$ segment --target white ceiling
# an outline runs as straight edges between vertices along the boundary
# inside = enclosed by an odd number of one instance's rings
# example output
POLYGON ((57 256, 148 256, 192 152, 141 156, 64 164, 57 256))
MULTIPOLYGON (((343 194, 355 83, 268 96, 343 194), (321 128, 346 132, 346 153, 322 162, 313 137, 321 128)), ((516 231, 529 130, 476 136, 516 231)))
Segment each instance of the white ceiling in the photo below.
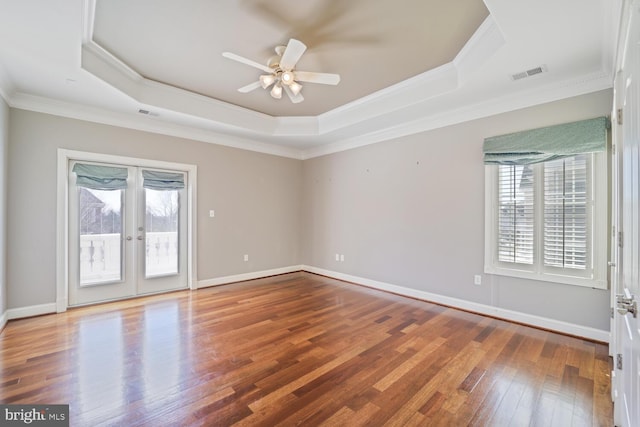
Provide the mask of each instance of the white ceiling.
POLYGON ((179 136, 296 158, 307 158, 514 109, 604 89, 612 86, 617 14, 610 0, 349 0, 278 1, 252 0, 225 2, 207 0, 0 0, 0 92, 10 106, 179 136), (285 43, 292 36, 309 45, 298 66, 308 70, 342 74, 339 86, 304 84, 305 102, 294 105, 287 99, 275 100, 261 89, 242 95, 235 90, 257 79, 261 71, 221 57, 226 50, 265 64, 274 46, 285 43), (510 75, 543 65, 547 72, 513 82, 510 75))

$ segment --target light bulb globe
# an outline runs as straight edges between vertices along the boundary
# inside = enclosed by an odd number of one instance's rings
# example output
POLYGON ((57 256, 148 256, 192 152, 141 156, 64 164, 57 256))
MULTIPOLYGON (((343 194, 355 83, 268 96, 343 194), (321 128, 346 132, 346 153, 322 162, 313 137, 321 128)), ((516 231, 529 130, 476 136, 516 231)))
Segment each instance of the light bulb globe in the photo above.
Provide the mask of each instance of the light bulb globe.
POLYGON ((282 86, 278 83, 276 83, 273 87, 270 93, 272 97, 276 99, 280 99, 282 96, 282 86))

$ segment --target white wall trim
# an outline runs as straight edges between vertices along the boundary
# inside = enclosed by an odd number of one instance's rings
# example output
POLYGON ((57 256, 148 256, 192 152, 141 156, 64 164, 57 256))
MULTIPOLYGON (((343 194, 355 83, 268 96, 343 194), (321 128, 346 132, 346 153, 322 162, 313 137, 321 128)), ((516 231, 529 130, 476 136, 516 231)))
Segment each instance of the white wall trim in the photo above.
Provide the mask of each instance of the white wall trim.
MULTIPOLYGON (((349 150, 377 143, 516 110, 612 88, 611 76, 604 72, 600 72, 591 75, 525 91, 515 92, 501 97, 489 99, 475 104, 469 104, 457 110, 442 111, 439 115, 427 115, 415 120, 407 120, 394 126, 381 126, 381 120, 377 116, 361 122, 371 131, 348 137, 337 137, 331 142, 315 145, 305 150, 263 141, 264 134, 254 134, 242 137, 225 134, 223 129, 206 129, 196 126, 187 126, 141 115, 110 111, 102 108, 92 107, 21 93, 5 96, 0 78, 0 93, 10 107, 30 111, 85 121, 198 141, 276 156, 300 160, 305 160, 349 150)), ((402 117, 414 117, 416 111, 425 106, 430 100, 426 100, 392 112, 402 117)), ((295 122, 300 125, 289 137, 301 135, 301 129, 314 121, 307 118, 300 118, 295 122)), ((288 118, 284 117, 277 120, 283 127, 288 118)))
MULTIPOLYGON (((480 103, 467 105, 457 110, 442 111, 439 115, 427 115, 419 119, 381 128, 379 118, 370 118, 371 126, 364 119, 363 123, 372 130, 352 137, 336 138, 333 142, 322 144, 306 149, 299 149, 264 141, 262 133, 246 137, 232 136, 218 130, 205 129, 197 126, 188 126, 139 115, 110 111, 101 108, 84 106, 37 96, 20 93, 4 98, 10 107, 86 121, 205 142, 250 151, 301 160, 310 159, 448 126, 559 100, 612 88, 611 78, 605 71, 543 87, 539 87, 527 92, 515 92, 502 97, 489 99, 480 103)), ((414 116, 414 110, 422 108, 424 103, 418 103, 393 112, 408 117, 414 116)), ((302 126, 308 118, 296 120, 302 126)), ((279 122, 287 122, 289 118, 279 118, 279 122)), ((290 136, 300 135, 299 129, 290 136)))
MULTIPOLYGON (((477 313, 533 326, 606 343, 610 342, 610 332, 580 325, 473 302, 391 284, 306 265, 296 265, 285 267, 197 281, 197 289, 222 285, 300 271, 304 271, 329 277, 408 297, 414 298, 477 313)), ((60 312, 58 304, 50 303, 7 310, 0 318, 0 331, 9 320, 60 312)))
MULTIPOLYGON (((334 153, 477 119, 611 88, 613 79, 608 69, 527 90, 521 90, 433 114, 422 113, 436 94, 455 90, 459 84, 459 78, 465 78, 469 68, 477 67, 479 60, 469 53, 466 47, 455 61, 375 93, 316 117, 266 117, 274 123, 260 129, 246 128, 236 136, 229 133, 238 132, 238 126, 218 120, 198 119, 193 111, 186 113, 192 116, 191 124, 176 123, 161 118, 144 116, 136 113, 119 112, 21 93, 12 93, 10 82, 3 82, 0 68, 0 96, 4 85, 4 97, 10 107, 166 135, 184 138, 273 155, 303 160, 334 153), (304 149, 278 144, 274 135, 303 138, 324 135, 326 141, 334 131, 343 131, 341 136, 332 137, 330 142, 304 149), (348 129, 357 125, 361 130, 354 133, 348 129)), ((498 48, 502 39, 493 21, 487 20, 473 37, 485 40, 489 47, 486 53, 498 48)), ((246 117, 243 123, 251 123, 252 119, 246 117)), ((150 105, 159 105, 151 101, 150 105)))
POLYGON ((113 126, 188 139, 255 152, 296 159, 302 159, 302 150, 284 146, 259 141, 260 135, 252 139, 229 135, 220 130, 205 129, 197 126, 189 126, 162 120, 157 118, 135 114, 110 111, 106 109, 81 105, 23 93, 18 93, 6 99, 10 107, 20 109, 113 126))
POLYGON ((221 277, 210 279, 206 279, 198 282, 198 289, 207 287, 223 285, 236 282, 251 280, 299 271, 303 270, 303 266, 299 265, 291 266, 273 269, 240 274, 221 277))
POLYGON ((14 91, 14 87, 5 69, 1 63, 0 66, 0 95, 8 105, 10 105, 10 101, 11 95, 14 91))
POLYGON ((17 319, 42 315, 47 314, 52 314, 57 312, 57 307, 56 303, 48 303, 44 304, 22 307, 18 308, 8 309, 6 313, 7 320, 17 319))
POLYGON ((2 332, 8 321, 8 312, 6 311, 2 313, 2 314, 0 317, 0 333, 2 332))
POLYGON ((451 307, 533 326, 575 336, 586 338, 606 343, 610 342, 610 332, 566 322, 529 314, 459 299, 382 282, 306 265, 302 265, 301 269, 308 272, 317 274, 401 295, 445 305, 451 307))
POLYGON ((221 123, 225 125, 261 133, 275 134, 275 121, 273 117, 173 86, 147 79, 138 74, 117 58, 91 40, 83 44, 81 51, 81 68, 129 96, 138 102, 164 109, 170 110, 221 123))
MULTIPOLYGON (((593 74, 574 79, 535 88, 528 91, 518 91, 499 97, 489 99, 473 104, 468 104, 456 110, 446 110, 436 115, 428 114, 418 119, 406 121, 397 125, 378 129, 351 137, 339 139, 334 142, 309 148, 303 152, 303 160, 310 159, 402 137, 471 121, 504 113, 596 92, 612 88, 611 76, 604 72, 599 72, 593 74)), ((416 104, 399 111, 408 117, 414 116, 414 111, 428 104, 428 100, 423 103, 416 104)), ((371 130, 376 125, 372 123, 371 130)))

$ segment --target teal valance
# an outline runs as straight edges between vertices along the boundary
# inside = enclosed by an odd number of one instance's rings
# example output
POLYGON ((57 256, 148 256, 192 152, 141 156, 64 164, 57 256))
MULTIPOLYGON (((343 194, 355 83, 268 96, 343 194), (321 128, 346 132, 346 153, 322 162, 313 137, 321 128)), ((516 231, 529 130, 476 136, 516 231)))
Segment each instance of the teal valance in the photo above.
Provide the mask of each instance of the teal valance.
POLYGON ((127 188, 127 179, 128 173, 127 168, 77 163, 73 167, 72 171, 77 174, 76 182, 77 186, 98 190, 115 190, 127 188))
POLYGON ((603 117, 523 131, 514 133, 486 138, 483 145, 484 164, 505 164, 509 165, 518 164, 529 164, 538 163, 583 153, 601 152, 606 150, 607 140, 607 129, 610 125, 608 118, 603 117))
POLYGON ((185 186, 184 174, 182 173, 142 170, 143 180, 143 187, 146 188, 156 190, 175 190, 184 188, 185 186))

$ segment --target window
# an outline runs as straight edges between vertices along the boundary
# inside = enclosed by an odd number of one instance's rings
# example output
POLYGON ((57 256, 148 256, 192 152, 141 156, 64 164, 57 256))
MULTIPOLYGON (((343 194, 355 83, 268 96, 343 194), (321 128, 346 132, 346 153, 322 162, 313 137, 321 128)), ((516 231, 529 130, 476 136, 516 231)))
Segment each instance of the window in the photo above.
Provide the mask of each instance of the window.
MULTIPOLYGON (((582 152, 578 148, 576 154, 556 153, 532 149, 532 144, 528 143, 522 153, 511 151, 490 151, 496 146, 493 140, 488 138, 485 142, 486 183, 485 192, 485 269, 486 273, 600 288, 606 288, 606 263, 608 247, 607 190, 607 160, 606 151, 582 152)), ((510 150, 519 140, 512 135, 495 137, 501 145, 507 140, 510 150)))

